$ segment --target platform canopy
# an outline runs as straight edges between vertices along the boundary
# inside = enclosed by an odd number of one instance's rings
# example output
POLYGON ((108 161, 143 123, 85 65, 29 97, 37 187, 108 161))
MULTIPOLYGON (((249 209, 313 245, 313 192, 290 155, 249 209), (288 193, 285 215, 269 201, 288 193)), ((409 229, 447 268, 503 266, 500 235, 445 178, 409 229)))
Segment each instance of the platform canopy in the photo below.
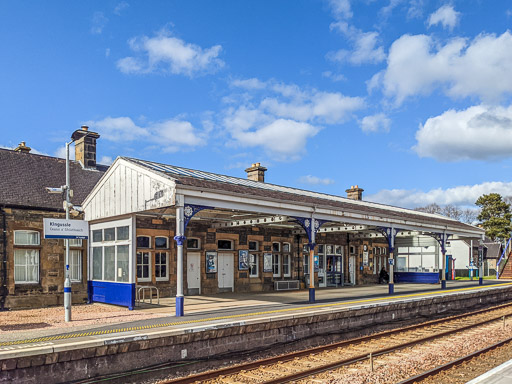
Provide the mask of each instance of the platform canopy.
POLYGON ((102 178, 84 201, 85 220, 96 221, 134 213, 142 213, 172 218, 175 213, 175 207, 187 205, 209 207, 196 214, 192 220, 207 221, 214 228, 266 225, 278 227, 293 227, 298 231, 302 230, 295 219, 313 217, 324 224, 318 232, 346 232, 363 237, 381 237, 380 227, 394 227, 400 231, 398 235, 409 236, 421 233, 447 233, 455 237, 472 238, 482 238, 485 230, 443 216, 375 203, 251 180, 125 157, 118 157, 102 178))

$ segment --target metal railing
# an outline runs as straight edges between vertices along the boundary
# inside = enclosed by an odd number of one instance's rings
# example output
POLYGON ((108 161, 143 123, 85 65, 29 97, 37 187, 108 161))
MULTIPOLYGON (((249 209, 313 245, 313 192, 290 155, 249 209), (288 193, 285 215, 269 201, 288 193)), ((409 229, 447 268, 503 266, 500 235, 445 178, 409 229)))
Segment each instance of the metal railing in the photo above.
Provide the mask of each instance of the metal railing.
POLYGON ((502 253, 502 254, 497 263, 496 272, 496 277, 498 280, 503 271, 508 261, 509 257, 508 258, 510 251, 510 245, 512 238, 509 238, 502 253))

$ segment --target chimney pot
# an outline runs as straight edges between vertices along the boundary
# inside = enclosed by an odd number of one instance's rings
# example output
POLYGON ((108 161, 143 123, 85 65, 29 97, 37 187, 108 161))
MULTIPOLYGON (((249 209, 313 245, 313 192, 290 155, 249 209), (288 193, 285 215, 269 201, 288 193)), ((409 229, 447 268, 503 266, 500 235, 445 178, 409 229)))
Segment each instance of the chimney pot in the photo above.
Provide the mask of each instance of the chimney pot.
POLYGON ((71 137, 75 143, 75 159, 81 163, 84 168, 96 168, 96 140, 101 136, 97 133, 88 130, 88 126, 82 124, 81 129, 76 130, 71 137))
POLYGON ((358 185, 354 185, 356 186, 351 186, 351 188, 346 190, 348 200, 349 199, 358 200, 362 200, 362 194, 364 190, 364 189, 358 187, 358 185))
POLYGON ((264 177, 267 170, 267 168, 261 166, 260 163, 253 163, 252 166, 244 170, 247 174, 247 179, 260 182, 264 182, 264 177))
POLYGON ((30 153, 31 149, 31 148, 26 146, 26 142, 24 141, 23 141, 13 150, 17 152, 30 153))

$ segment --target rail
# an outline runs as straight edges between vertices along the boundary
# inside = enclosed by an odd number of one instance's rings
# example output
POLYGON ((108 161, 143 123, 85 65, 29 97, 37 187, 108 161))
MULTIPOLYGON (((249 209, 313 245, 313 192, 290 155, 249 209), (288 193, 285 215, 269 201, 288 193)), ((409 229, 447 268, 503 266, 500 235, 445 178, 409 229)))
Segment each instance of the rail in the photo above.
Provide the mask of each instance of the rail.
POLYGON ((508 261, 508 255, 507 250, 509 250, 512 238, 509 238, 502 253, 502 254, 497 263, 496 270, 496 277, 498 280, 502 272, 508 261), (501 267, 501 263, 503 260, 505 256, 505 260, 502 266, 501 267))
POLYGON ((145 286, 137 286, 136 299, 136 300, 139 304, 140 302, 145 303, 145 294, 149 289, 149 296, 150 304, 152 304, 153 296, 153 290, 155 290, 157 295, 157 304, 159 304, 159 290, 157 287, 144 285, 145 286), (142 300, 141 297, 141 291, 142 293, 142 300))

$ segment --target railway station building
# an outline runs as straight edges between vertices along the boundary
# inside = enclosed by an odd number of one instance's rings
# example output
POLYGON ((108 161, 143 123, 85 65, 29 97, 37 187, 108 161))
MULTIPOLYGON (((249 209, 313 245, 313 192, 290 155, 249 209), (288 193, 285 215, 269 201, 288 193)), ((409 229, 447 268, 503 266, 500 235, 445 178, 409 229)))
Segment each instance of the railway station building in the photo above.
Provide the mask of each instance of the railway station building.
MULTIPOLYGON (((362 188, 352 185, 342 197, 282 186, 265 182, 266 168, 256 162, 246 169, 247 178, 240 178, 119 156, 109 168, 96 163, 96 141, 100 136, 83 127, 73 133, 76 160, 70 163, 73 204, 81 205, 84 213, 73 218, 88 220, 90 229, 89 240, 71 242, 71 263, 73 303, 93 301, 124 305, 133 309, 137 295, 153 294, 157 289, 161 297, 177 296, 178 312, 185 295, 214 294, 225 292, 256 292, 309 288, 311 302, 316 288, 379 283, 379 272, 384 268, 390 276, 390 293, 395 282, 438 283, 445 259, 447 240, 460 239, 479 241, 485 231, 445 217, 364 201, 362 188)), ((46 187, 59 187, 65 183, 65 160, 33 153, 23 142, 14 150, 0 149, 0 160, 4 176, 0 181, 0 219, 4 229, 0 242, 0 287, 0 304, 12 308, 62 305, 65 249, 63 240, 43 238, 43 218, 64 218, 63 196, 47 194, 46 187)))
POLYGON ((162 296, 176 295, 176 314, 183 315, 183 295, 212 294, 227 292, 256 292, 310 287, 310 301, 314 302, 314 287, 340 287, 351 284, 377 284, 381 268, 388 270, 390 275, 389 291, 393 292, 394 278, 399 282, 423 282, 438 283, 445 266, 446 243, 448 239, 463 238, 479 241, 485 232, 481 229, 442 216, 362 201, 362 189, 355 185, 347 190, 347 198, 265 183, 266 168, 257 163, 246 169, 247 178, 239 178, 126 157, 118 157, 84 201, 85 220, 90 223, 89 262, 89 292, 90 300, 134 307, 136 296, 147 288, 157 289, 162 296), (428 236, 441 255, 431 257, 433 264, 426 269, 394 272, 397 243, 420 235, 428 236))

